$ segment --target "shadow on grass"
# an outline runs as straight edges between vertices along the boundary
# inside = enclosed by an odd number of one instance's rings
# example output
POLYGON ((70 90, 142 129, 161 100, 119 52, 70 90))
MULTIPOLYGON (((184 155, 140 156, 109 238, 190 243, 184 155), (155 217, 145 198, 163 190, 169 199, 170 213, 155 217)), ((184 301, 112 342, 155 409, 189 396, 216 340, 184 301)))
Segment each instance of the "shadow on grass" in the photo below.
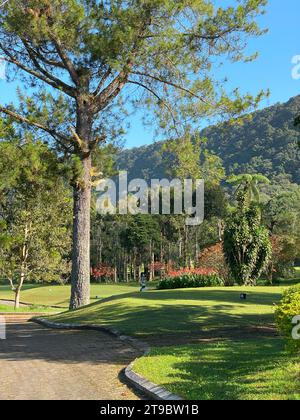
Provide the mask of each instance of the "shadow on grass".
POLYGON ((144 362, 148 370, 162 369, 163 363, 167 379, 162 385, 174 392, 188 399, 211 400, 267 399, 291 398, 297 394, 300 399, 300 387, 296 375, 298 366, 294 365, 292 373, 286 370, 287 365, 292 361, 284 351, 284 345, 280 339, 265 338, 258 341, 252 340, 195 346, 176 347, 155 349, 149 357, 149 361, 145 357, 144 362))
MULTIPOLYGON (((274 322, 273 313, 253 313, 247 308, 240 304, 235 306, 223 304, 218 304, 207 306, 176 304, 172 303, 160 305, 158 301, 157 305, 147 306, 147 300, 140 306, 131 305, 122 299, 117 302, 110 298, 109 304, 105 305, 97 304, 93 304, 87 307, 71 312, 65 312, 53 318, 59 322, 66 322, 103 325, 115 328, 127 334, 148 340, 155 339, 156 342, 162 339, 162 343, 168 339, 175 343, 184 336, 185 343, 189 338, 189 334, 194 333, 199 337, 212 337, 211 330, 222 330, 227 328, 244 330, 252 326, 265 326, 274 322)), ((134 297, 130 294, 130 298, 134 297)))

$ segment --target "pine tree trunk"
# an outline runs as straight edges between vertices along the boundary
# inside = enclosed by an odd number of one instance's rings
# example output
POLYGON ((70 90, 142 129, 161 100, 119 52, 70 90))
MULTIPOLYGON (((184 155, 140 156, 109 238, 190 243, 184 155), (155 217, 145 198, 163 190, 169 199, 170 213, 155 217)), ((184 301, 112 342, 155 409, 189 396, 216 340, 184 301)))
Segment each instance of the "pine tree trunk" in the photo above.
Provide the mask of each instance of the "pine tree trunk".
POLYGON ((73 187, 73 197, 74 201, 73 214, 73 244, 71 284, 72 282, 70 305, 70 309, 75 309, 90 303, 90 230, 91 224, 90 220, 91 212, 91 169, 92 163, 91 154, 89 149, 92 132, 92 117, 86 108, 85 99, 78 101, 77 116, 77 123, 76 132, 80 140, 78 147, 78 155, 81 159, 82 169, 80 176, 78 180, 73 187))
POLYGON ((71 294, 70 309, 75 309, 90 303, 90 226, 91 192, 90 180, 91 160, 91 156, 82 160, 83 170, 83 185, 75 186, 73 191, 74 203, 73 226, 73 245, 72 268, 72 287, 71 294))

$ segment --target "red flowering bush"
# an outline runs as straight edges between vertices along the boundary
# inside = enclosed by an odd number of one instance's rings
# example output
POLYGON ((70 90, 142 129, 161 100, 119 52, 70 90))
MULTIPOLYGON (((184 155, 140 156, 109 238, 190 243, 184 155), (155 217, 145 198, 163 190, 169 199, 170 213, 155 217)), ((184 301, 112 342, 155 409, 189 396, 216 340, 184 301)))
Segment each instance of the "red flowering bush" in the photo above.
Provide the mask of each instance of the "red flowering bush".
POLYGON ((217 271, 212 269, 204 268, 197 268, 191 269, 185 268, 175 271, 170 271, 167 273, 167 277, 170 278, 178 277, 186 275, 188 276, 197 275, 209 276, 210 275, 217 274, 217 271))
POLYGON ((218 275, 222 277, 227 285, 232 285, 232 282, 230 280, 229 270, 224 256, 223 249, 223 245, 221 242, 217 244, 207 248, 203 250, 199 256, 199 265, 204 268, 214 270, 218 275))
POLYGON ((102 265, 99 266, 94 268, 92 268, 92 276, 97 280, 101 279, 102 277, 107 278, 113 278, 115 271, 115 270, 113 267, 102 265))

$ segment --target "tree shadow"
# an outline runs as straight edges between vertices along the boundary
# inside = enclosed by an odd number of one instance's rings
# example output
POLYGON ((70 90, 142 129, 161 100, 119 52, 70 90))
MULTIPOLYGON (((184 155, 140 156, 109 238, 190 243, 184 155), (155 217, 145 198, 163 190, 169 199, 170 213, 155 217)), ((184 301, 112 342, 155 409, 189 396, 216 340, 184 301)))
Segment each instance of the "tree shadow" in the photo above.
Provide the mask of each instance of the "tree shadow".
MULTIPOLYGON (((143 305, 139 306, 130 305, 122 299, 115 302, 111 298, 108 305, 94 304, 78 310, 59 315, 59 322, 65 322, 103 325, 117 329, 122 332, 140 338, 156 345, 160 342, 165 343, 191 342, 191 335, 193 340, 209 338, 217 338, 235 335, 254 333, 253 328, 266 328, 265 335, 275 334, 273 330, 269 331, 268 327, 272 327, 274 319, 273 313, 251 313, 245 306, 238 307, 228 304, 218 304, 206 306, 198 305, 189 305, 177 303, 162 304, 158 301, 156 305, 152 302, 147 305, 147 300, 143 301, 143 305), (237 309, 242 309, 239 314, 237 309)), ((258 329, 257 335, 263 334, 258 329)))
POLYGON ((284 375, 276 374, 276 379, 271 377, 275 367, 281 366, 287 360, 287 356, 284 352, 284 346, 280 339, 265 338, 261 340, 229 341, 218 344, 171 348, 165 348, 155 349, 155 358, 174 357, 185 361, 173 363, 166 380, 162 385, 189 399, 212 400, 273 399, 285 397, 285 391, 300 395, 299 382, 290 383, 284 375))

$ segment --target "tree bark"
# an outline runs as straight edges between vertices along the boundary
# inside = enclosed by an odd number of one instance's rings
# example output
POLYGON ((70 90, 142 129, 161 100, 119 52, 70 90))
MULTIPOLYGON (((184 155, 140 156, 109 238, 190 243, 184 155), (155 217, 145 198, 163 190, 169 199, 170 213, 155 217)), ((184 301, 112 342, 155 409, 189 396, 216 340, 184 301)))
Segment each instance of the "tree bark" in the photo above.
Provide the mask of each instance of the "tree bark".
POLYGON ((91 198, 90 172, 91 168, 91 158, 90 156, 82 160, 83 172, 83 185, 75 186, 73 192, 74 202, 73 225, 73 245, 72 268, 71 282, 72 282, 71 292, 70 309, 75 309, 90 303, 90 220, 91 198))
POLYGON ((15 298, 14 309, 16 310, 20 308, 20 301, 21 287, 22 289, 21 281, 23 285, 23 281, 25 280, 21 280, 19 285, 18 286, 15 291, 15 298))
POLYGON ((91 212, 91 168, 92 164, 91 153, 89 149, 92 132, 92 118, 85 106, 85 102, 83 99, 83 104, 79 103, 77 111, 77 122, 76 133, 82 143, 79 145, 78 154, 80 156, 82 165, 82 173, 79 179, 73 187, 73 197, 74 201, 73 214, 73 250, 72 259, 71 290, 70 309, 75 309, 90 303, 90 230, 91 224, 90 220, 91 212))
POLYGON ((15 310, 19 309, 20 305, 20 298, 21 290, 23 286, 25 280, 27 268, 27 261, 29 253, 28 246, 29 227, 27 223, 25 224, 24 235, 24 241, 22 249, 22 258, 20 275, 20 279, 18 284, 15 290, 15 299, 14 308, 15 310))

